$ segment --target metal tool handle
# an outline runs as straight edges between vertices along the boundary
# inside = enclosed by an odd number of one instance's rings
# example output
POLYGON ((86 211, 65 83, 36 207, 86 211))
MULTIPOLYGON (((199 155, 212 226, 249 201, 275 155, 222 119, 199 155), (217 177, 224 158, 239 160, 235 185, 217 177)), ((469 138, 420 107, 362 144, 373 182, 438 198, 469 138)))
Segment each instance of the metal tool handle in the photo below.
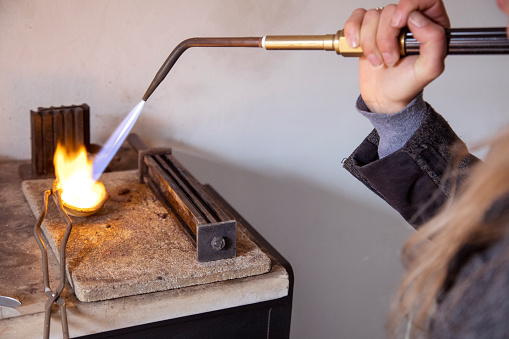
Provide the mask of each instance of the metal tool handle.
POLYGON ((43 202, 44 206, 43 210, 34 228, 34 235, 37 243, 40 248, 42 257, 43 281, 46 295, 48 296, 45 306, 45 314, 43 338, 48 339, 50 336, 50 327, 52 307, 56 302, 60 309, 62 332, 62 338, 68 339, 69 335, 67 318, 65 301, 62 294, 66 284, 66 268, 65 263, 66 259, 65 250, 72 228, 72 221, 63 208, 63 203, 60 197, 60 191, 45 190, 44 194, 44 198, 43 202), (51 290, 49 282, 49 275, 47 249, 40 232, 41 225, 45 218, 48 210, 48 200, 50 195, 53 195, 59 211, 61 215, 65 217, 67 225, 66 229, 60 243, 60 276, 59 285, 56 290, 51 290))
MULTIPOLYGON (((448 54, 462 55, 481 54, 509 54, 509 41, 504 27, 496 28, 455 28, 446 30, 447 46, 448 54)), ((346 57, 359 57, 363 55, 362 47, 352 48, 348 44, 343 30, 339 30, 335 35, 295 36, 265 36, 262 41, 262 46, 268 50, 324 50, 335 51, 339 54, 346 57)), ((419 53, 420 44, 407 29, 404 29, 399 37, 400 51, 401 56, 416 54, 419 53)))
MULTIPOLYGON (((506 32, 506 28, 502 27, 497 27, 493 28, 460 28, 446 29, 446 35, 448 43, 447 54, 452 55, 509 54, 509 40, 506 32)), ((412 32, 407 31, 403 32, 402 49, 401 55, 410 55, 419 53, 420 44, 413 36, 412 32)))

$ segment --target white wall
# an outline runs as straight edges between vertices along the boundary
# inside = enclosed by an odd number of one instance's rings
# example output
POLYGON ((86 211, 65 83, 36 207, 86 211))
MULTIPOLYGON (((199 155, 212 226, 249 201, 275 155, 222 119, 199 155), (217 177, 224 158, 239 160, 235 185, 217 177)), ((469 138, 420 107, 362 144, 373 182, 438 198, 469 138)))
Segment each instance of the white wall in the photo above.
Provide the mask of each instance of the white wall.
MULTIPOLYGON (((134 130, 151 146, 172 146, 179 157, 202 182, 210 183, 262 233, 293 265, 296 275, 292 338, 370 338, 381 337, 391 294, 397 285, 400 273, 399 251, 404 240, 411 232, 401 218, 342 169, 341 163, 371 129, 369 123, 355 113, 353 105, 358 93, 357 60, 337 56, 332 52, 271 52, 258 49, 193 49, 184 54, 165 81, 148 101, 134 130)), ((1 0, 0 9, 0 159, 26 159, 30 157, 29 111, 41 107, 87 103, 91 106, 92 142, 103 143, 120 120, 140 99, 155 73, 171 50, 182 40, 195 36, 262 36, 268 34, 332 34, 341 27, 351 11, 359 6, 380 7, 381 1, 228 0, 173 1, 155 0, 22 1, 1 0)), ((509 61, 506 56, 482 56, 478 57, 448 57, 446 73, 426 90, 425 98, 449 120, 459 134, 470 144, 488 136, 508 122, 509 61)), ((498 12, 495 1, 451 0, 447 2, 453 26, 506 26, 507 19, 498 12)))

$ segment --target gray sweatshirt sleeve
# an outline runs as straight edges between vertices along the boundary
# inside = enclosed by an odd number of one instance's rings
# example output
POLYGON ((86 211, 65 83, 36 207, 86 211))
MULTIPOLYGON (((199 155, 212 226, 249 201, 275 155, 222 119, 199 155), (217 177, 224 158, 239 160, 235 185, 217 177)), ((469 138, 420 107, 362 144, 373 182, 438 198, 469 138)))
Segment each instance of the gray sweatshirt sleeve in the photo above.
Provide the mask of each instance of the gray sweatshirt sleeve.
POLYGON ((370 112, 361 96, 359 96, 356 103, 356 107, 358 111, 369 120, 377 131, 380 137, 378 148, 378 152, 379 158, 386 157, 404 146, 405 144, 418 129, 425 119, 427 110, 426 105, 423 99, 422 91, 402 110, 393 114, 378 113, 370 112))

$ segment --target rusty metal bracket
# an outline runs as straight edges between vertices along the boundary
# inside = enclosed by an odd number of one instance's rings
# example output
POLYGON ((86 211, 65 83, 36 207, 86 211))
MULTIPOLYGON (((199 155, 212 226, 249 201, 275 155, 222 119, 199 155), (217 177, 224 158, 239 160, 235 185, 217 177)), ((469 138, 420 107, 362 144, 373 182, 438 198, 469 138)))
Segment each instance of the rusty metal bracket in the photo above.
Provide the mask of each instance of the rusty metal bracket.
POLYGON ((43 108, 39 107, 37 111, 30 111, 31 145, 31 164, 21 165, 19 169, 20 178, 27 179, 54 177, 54 171, 53 158, 56 147, 59 141, 69 147, 75 149, 82 145, 88 150, 90 150, 90 107, 86 104, 79 105, 43 108))
POLYGON ((228 216, 214 200, 209 196, 204 188, 171 153, 171 149, 148 149, 137 135, 131 134, 126 140, 139 152, 139 167, 140 177, 147 186, 168 206, 172 208, 182 221, 183 226, 195 243, 197 251, 197 258, 198 262, 205 262, 236 257, 236 221, 228 216))

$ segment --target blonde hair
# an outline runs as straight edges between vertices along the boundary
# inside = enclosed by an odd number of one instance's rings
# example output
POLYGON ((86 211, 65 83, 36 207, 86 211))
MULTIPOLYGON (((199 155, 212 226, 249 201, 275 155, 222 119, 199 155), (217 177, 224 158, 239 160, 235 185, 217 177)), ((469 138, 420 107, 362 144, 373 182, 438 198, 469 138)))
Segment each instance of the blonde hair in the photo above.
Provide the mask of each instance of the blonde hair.
POLYGON ((465 245, 488 245, 501 238, 509 227, 509 221, 486 220, 486 214, 497 200, 509 193, 509 129, 486 144, 491 148, 484 162, 471 167, 469 175, 460 192, 450 199, 439 214, 420 228, 405 244, 402 253, 402 258, 406 271, 394 301, 389 322, 389 329, 392 335, 396 336, 409 325, 411 336, 425 336, 437 307, 437 300, 445 285, 450 263, 465 245))

